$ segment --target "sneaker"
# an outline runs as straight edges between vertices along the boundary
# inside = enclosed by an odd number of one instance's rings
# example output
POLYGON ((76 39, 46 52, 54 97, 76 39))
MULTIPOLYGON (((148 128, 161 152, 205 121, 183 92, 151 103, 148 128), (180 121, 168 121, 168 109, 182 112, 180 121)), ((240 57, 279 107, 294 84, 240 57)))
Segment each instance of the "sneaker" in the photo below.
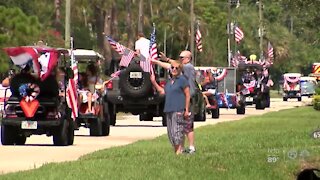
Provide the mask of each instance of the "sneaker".
POLYGON ((188 152, 189 154, 193 154, 197 151, 194 149, 189 149, 188 152))

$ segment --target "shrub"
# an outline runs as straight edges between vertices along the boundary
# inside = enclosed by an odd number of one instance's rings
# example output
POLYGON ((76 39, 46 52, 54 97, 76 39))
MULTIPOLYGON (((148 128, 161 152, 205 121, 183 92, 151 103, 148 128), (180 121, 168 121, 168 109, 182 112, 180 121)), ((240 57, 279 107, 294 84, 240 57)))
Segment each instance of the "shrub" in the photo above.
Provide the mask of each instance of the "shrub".
POLYGON ((313 98, 312 102, 314 109, 319 110, 320 110, 320 95, 315 95, 313 98))
POLYGON ((316 95, 320 95, 320 83, 318 83, 317 88, 316 86, 315 91, 316 95))

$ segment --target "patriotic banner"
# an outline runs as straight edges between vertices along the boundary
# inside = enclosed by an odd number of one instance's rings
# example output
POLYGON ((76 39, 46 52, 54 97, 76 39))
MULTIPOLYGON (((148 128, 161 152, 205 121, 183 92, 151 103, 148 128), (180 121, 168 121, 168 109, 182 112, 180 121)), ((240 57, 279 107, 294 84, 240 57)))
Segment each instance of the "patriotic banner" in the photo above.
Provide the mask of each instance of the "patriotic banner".
POLYGON ((78 116, 78 95, 77 91, 78 75, 78 69, 76 60, 74 55, 73 48, 73 38, 71 37, 71 58, 71 68, 73 71, 74 77, 73 79, 69 79, 67 90, 67 96, 66 98, 69 109, 70 107, 72 111, 71 117, 73 118, 74 121, 78 116))
POLYGON ((39 56, 38 60, 41 66, 40 75, 41 80, 43 80, 47 78, 50 74, 54 67, 56 66, 58 58, 59 55, 57 51, 53 51, 49 52, 46 52, 39 56))
POLYGON ((16 47, 4 48, 5 52, 9 55, 11 59, 14 64, 24 69, 27 64, 30 64, 34 72, 38 74, 41 79, 42 80, 46 79, 53 69, 56 66, 59 54, 57 50, 53 48, 35 47, 23 46, 19 46, 21 47, 16 47))
POLYGON ((235 40, 238 44, 244 37, 244 35, 243 31, 238 27, 240 26, 235 26, 235 31, 234 29, 235 33, 235 40))
POLYGON ((199 23, 197 26, 196 34, 196 38, 195 39, 197 48, 199 52, 202 52, 203 48, 202 50, 202 36, 200 30, 199 23))
POLYGON ((231 62, 233 67, 238 67, 239 63, 242 62, 247 62, 247 60, 246 56, 242 56, 239 50, 238 50, 236 54, 232 57, 232 62, 231 62))
POLYGON ((112 37, 107 36, 107 39, 112 48, 121 55, 122 55, 120 62, 120 64, 118 65, 126 67, 129 65, 135 54, 134 55, 134 51, 131 50, 122 45, 111 38, 112 37))

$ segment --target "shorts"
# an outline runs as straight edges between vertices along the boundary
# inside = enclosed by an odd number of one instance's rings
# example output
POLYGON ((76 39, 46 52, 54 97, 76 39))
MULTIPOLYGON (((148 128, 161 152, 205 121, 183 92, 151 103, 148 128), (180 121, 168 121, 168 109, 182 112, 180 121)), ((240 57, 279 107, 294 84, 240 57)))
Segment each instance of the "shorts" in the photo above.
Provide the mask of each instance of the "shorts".
POLYGON ((190 117, 189 115, 189 119, 185 120, 184 127, 184 131, 186 134, 193 131, 194 127, 194 113, 191 113, 190 117))

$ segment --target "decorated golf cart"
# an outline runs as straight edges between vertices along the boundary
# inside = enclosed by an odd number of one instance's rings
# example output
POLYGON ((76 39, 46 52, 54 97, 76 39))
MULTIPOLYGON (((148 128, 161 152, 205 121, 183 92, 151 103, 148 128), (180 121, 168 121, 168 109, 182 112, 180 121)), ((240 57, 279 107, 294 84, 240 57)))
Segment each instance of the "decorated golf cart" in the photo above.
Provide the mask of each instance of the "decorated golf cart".
POLYGON ((284 74, 283 75, 283 101, 287 101, 290 98, 297 98, 299 102, 300 100, 301 102, 301 88, 300 84, 301 74, 299 73, 286 73, 284 74))
MULTIPOLYGON (((220 108, 235 109, 237 109, 237 114, 245 114, 245 109, 244 98, 240 96, 242 95, 237 93, 236 92, 236 69, 232 67, 195 67, 197 75, 198 76, 202 76, 203 78, 208 71, 209 71, 213 74, 214 80, 215 88, 212 94, 213 95, 208 96, 208 99, 211 106, 207 110, 212 114, 212 118, 219 118, 220 110, 220 108)), ((201 81, 201 77, 200 79, 198 78, 199 80, 197 81, 201 81)))
MULTIPOLYGON (((26 143, 26 139, 32 135, 39 135, 44 134, 48 136, 53 136, 53 141, 54 145, 61 146, 72 145, 74 141, 74 124, 71 115, 71 109, 67 106, 66 94, 59 94, 60 87, 57 79, 58 69, 57 67, 60 62, 65 62, 66 57, 68 57, 68 51, 65 49, 54 48, 41 46, 21 46, 19 47, 11 47, 3 49, 9 56, 13 63, 20 71, 11 78, 10 85, 11 96, 4 103, 4 110, 2 115, 1 130, 1 139, 2 145, 22 145, 26 143)), ((64 91, 66 93, 66 89, 69 85, 68 82, 73 78, 73 74, 67 66, 62 66, 63 69, 66 73, 63 80, 65 82, 64 91)))
POLYGON ((102 77, 101 61, 105 60, 103 56, 97 52, 93 50, 80 49, 76 49, 69 52, 73 58, 72 58, 73 65, 79 72, 80 77, 76 78, 77 89, 77 102, 79 102, 78 107, 76 121, 76 129, 79 129, 81 127, 89 128, 90 136, 105 136, 109 135, 110 131, 110 120, 108 108, 108 104, 103 101, 103 97, 105 94, 105 89, 103 86, 102 77), (83 88, 84 84, 83 84, 86 78, 88 84, 87 89, 83 88), (88 73, 88 71, 91 71, 91 77, 88 73), (91 98, 91 100, 88 99, 91 98))

